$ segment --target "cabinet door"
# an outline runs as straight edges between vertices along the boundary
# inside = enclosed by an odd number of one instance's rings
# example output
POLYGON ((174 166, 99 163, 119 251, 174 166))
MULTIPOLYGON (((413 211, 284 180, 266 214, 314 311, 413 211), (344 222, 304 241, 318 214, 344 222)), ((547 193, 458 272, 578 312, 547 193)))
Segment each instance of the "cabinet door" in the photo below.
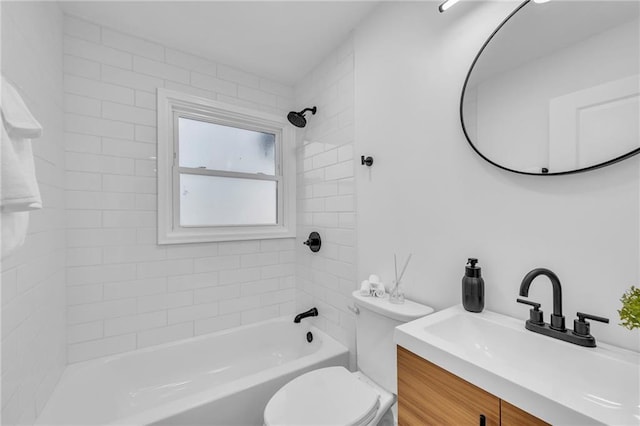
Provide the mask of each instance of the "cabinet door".
POLYGON ((538 418, 514 406, 503 400, 501 400, 501 422, 502 426, 550 426, 549 424, 538 418))
POLYGON ((412 353, 398 346, 398 394, 399 426, 457 425, 496 426, 500 425, 500 399, 412 353))

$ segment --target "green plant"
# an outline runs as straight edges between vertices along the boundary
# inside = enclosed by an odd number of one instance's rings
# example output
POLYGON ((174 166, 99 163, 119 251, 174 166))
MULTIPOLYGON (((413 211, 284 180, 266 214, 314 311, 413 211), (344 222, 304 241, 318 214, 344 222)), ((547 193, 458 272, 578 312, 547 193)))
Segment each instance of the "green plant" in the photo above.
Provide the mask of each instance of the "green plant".
POLYGON ((621 321, 620 325, 631 330, 635 328, 640 328, 640 288, 636 288, 635 286, 631 286, 623 295, 620 300, 622 303, 622 308, 618 311, 621 321))

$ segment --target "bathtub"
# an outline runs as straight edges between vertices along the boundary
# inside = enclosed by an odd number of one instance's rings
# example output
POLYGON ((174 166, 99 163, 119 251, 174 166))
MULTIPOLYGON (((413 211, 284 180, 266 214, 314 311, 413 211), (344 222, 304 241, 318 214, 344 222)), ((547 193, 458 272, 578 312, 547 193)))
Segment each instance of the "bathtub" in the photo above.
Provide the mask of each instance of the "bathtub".
POLYGON ((302 373, 327 366, 348 365, 348 349, 316 328, 304 324, 294 324, 289 316, 136 351, 79 363, 68 366, 38 420, 38 425, 218 425, 262 425, 264 407, 272 395, 284 384, 302 373), (309 344, 306 337, 308 330, 313 333, 313 341, 309 344))

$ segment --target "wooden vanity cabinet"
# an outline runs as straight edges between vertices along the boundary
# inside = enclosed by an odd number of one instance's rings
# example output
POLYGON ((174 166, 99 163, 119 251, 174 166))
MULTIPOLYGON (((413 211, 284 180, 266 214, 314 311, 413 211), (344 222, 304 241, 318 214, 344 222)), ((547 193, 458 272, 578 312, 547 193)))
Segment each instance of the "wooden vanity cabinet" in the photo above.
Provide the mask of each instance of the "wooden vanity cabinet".
POLYGON ((542 420, 503 400, 501 400, 501 425, 504 426, 551 426, 542 420))
POLYGON ((542 426, 548 424, 541 420, 506 402, 403 348, 398 346, 397 356, 398 386, 398 426, 453 425, 504 426, 542 426))

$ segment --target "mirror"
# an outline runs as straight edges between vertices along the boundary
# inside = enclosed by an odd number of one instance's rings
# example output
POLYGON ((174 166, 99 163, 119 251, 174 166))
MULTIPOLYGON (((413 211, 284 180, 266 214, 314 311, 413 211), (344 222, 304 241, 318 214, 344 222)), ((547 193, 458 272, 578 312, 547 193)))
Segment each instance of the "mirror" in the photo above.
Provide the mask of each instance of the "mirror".
POLYGON ((617 162, 640 152, 640 2, 604 0, 535 2, 526 0, 491 35, 476 57, 466 78, 461 98, 460 113, 465 136, 475 151, 492 164, 510 171, 525 174, 557 175, 590 170, 617 162))

